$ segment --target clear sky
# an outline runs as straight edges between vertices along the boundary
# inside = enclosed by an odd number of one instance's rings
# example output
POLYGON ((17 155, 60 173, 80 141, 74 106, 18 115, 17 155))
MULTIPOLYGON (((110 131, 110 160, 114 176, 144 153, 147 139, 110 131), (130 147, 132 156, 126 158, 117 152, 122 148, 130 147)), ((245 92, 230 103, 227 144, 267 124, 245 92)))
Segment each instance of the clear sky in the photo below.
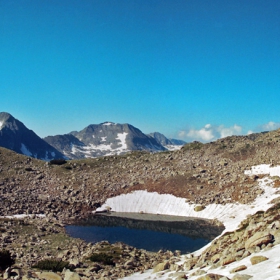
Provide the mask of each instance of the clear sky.
POLYGON ((245 134, 249 132, 273 129, 280 127, 280 0, 274 0, 63 0, 0 0, 0 112, 8 112, 42 137, 67 133, 73 130, 80 130, 88 125, 109 121, 120 123, 130 123, 146 133, 158 131, 168 136, 189 141, 193 140, 208 141, 232 134, 245 134))

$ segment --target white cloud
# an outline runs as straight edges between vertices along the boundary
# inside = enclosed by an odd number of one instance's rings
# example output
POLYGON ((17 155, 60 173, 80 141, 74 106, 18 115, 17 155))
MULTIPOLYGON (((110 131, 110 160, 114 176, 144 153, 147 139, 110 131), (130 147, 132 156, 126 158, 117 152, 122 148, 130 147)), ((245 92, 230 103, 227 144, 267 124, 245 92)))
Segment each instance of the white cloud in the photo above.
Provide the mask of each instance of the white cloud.
POLYGON ((280 127, 280 123, 276 123, 276 122, 271 121, 261 126, 260 127, 265 131, 269 131, 278 129, 280 127))
POLYGON ((242 131, 242 127, 236 124, 230 127, 225 127, 224 125, 214 126, 210 124, 206 124, 205 126, 199 129, 191 129, 183 131, 180 131, 178 135, 181 139, 182 138, 187 141, 192 141, 196 140, 198 141, 207 142, 215 140, 219 138, 222 138, 233 135, 240 135, 242 131))
MULTIPOLYGON (((223 138, 234 135, 242 135, 242 126, 235 124, 233 126, 227 127, 224 125, 213 125, 208 123, 204 126, 200 128, 196 129, 197 128, 192 128, 185 130, 180 131, 177 136, 178 137, 188 142, 195 141, 207 142, 214 141, 220 138, 223 138)), ((260 132, 275 130, 280 128, 280 122, 269 121, 269 122, 258 126, 254 129, 250 129, 247 131, 247 135, 260 132)))
POLYGON ((192 129, 187 132, 186 135, 188 138, 199 139, 203 141, 209 141, 215 138, 214 134, 213 136, 213 130, 212 132, 211 126, 212 125, 208 124, 204 127, 198 130, 192 129))
POLYGON ((255 133, 267 131, 275 130, 279 128, 280 128, 280 123, 278 122, 279 123, 271 121, 270 122, 257 126, 255 129, 251 130, 248 131, 248 134, 253 133, 255 133))
POLYGON ((242 129, 242 127, 235 124, 234 126, 227 128, 222 125, 220 125, 217 129, 217 130, 220 134, 220 138, 222 138, 233 135, 237 135, 241 133, 242 129))

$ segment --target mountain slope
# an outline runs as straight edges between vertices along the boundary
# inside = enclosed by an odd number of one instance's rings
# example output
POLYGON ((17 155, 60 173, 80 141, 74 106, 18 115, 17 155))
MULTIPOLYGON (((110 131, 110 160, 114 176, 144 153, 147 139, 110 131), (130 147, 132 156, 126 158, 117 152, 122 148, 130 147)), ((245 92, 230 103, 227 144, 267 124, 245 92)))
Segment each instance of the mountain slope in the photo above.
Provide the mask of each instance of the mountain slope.
POLYGON ((47 160, 55 159, 65 157, 60 152, 50 145, 43 140, 31 130, 30 130, 21 122, 8 113, 2 112, 0 114, 0 146, 7 148, 16 152, 22 154, 36 158, 40 159, 47 160))
POLYGON ((89 125, 79 132, 75 131, 65 135, 49 136, 43 139, 61 152, 71 158, 80 158, 105 156, 125 153, 129 151, 140 150, 144 150, 152 152, 167 150, 152 137, 141 132, 140 130, 129 124, 118 124, 110 122, 105 122, 105 123, 89 125))
POLYGON ((176 150, 182 148, 180 147, 187 143, 186 142, 182 140, 172 139, 166 137, 162 134, 158 132, 154 132, 149 134, 148 135, 152 137, 159 143, 167 149, 170 150, 176 150))

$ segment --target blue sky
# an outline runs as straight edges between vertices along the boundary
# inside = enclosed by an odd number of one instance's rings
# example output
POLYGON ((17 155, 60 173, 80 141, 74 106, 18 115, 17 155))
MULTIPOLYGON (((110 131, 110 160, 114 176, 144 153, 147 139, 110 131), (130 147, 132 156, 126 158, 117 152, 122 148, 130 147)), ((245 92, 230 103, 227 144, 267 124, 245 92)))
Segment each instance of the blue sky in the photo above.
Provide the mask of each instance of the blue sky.
POLYGON ((0 111, 9 112, 40 136, 62 134, 81 129, 88 125, 109 121, 120 123, 130 123, 146 133, 158 131, 168 136, 188 140, 209 141, 232 134, 247 134, 248 132, 274 129, 280 126, 280 0, 66 0, 0 0, 0 111))

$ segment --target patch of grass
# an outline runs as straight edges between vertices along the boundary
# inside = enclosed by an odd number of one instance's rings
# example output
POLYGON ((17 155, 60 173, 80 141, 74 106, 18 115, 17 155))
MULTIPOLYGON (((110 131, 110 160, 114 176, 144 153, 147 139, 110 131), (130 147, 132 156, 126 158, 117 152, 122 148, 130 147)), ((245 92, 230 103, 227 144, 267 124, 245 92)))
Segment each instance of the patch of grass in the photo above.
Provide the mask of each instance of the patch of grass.
POLYGON ((67 165, 68 166, 63 167, 67 170, 72 170, 72 167, 67 165))
POLYGON ((25 171, 29 172, 34 170, 30 167, 26 167, 25 170, 25 171))
POLYGON ((50 163, 52 165, 62 165, 66 163, 67 163, 67 161, 63 159, 53 159, 55 160, 51 160, 50 163))
POLYGON ((62 272, 63 268, 70 269, 71 271, 72 267, 69 263, 70 262, 55 259, 51 258, 49 259, 47 259, 39 261, 38 263, 33 266, 33 268, 37 268, 37 269, 50 271, 57 272, 62 272))
POLYGON ((204 144, 198 141, 194 141, 194 142, 186 144, 182 147, 183 152, 184 151, 193 150, 200 150, 203 146, 204 144))
POLYGON ((90 260, 94 262, 98 262, 107 265, 115 265, 120 259, 123 253, 123 251, 120 247, 109 244, 104 244, 101 249, 100 247, 98 250, 98 252, 92 254, 89 258, 90 260))
POLYGON ((105 265, 113 265, 115 264, 113 260, 113 256, 105 253, 96 253, 92 254, 89 258, 92 262, 96 262, 101 263, 105 265))

